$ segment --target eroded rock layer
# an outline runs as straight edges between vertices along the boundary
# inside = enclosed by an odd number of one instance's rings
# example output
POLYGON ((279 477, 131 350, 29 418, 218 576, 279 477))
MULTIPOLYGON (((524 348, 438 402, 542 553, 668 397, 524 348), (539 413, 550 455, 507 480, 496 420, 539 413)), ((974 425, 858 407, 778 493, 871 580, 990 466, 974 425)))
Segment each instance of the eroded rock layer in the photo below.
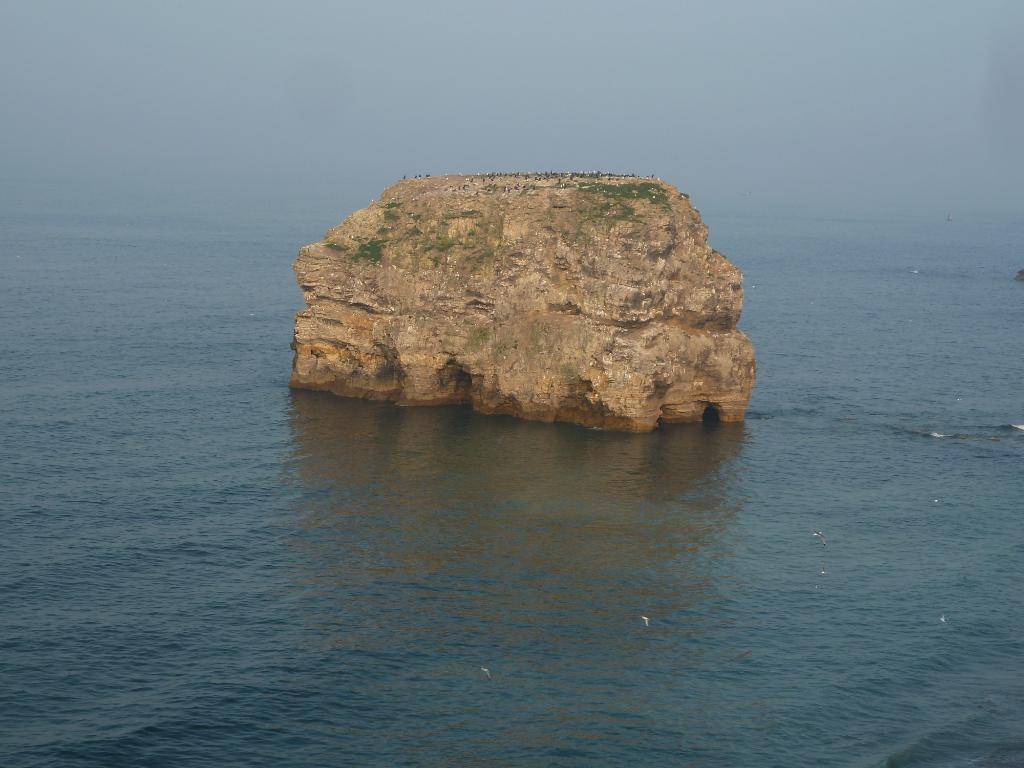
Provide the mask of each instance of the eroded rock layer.
POLYGON ((707 230, 687 196, 663 181, 625 176, 565 174, 485 174, 403 180, 299 253, 294 268, 308 307, 297 314, 291 386, 407 404, 471 403, 478 411, 630 431, 648 431, 662 422, 742 419, 755 378, 755 358, 750 340, 736 328, 743 299, 740 271, 707 244, 707 230))

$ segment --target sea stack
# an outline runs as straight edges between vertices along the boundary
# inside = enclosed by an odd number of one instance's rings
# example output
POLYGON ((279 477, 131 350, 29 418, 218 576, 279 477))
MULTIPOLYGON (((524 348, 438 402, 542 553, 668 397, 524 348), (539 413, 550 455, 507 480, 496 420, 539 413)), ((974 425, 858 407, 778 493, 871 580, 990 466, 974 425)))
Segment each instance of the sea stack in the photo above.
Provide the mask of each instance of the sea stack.
POLYGON ((743 297, 740 271, 707 243, 707 229, 687 196, 668 183, 652 178, 598 174, 498 173, 404 179, 299 252, 294 268, 307 305, 296 317, 292 387, 413 405, 470 403, 477 411, 618 430, 648 431, 664 422, 742 421, 756 375, 752 342, 737 328, 743 297))

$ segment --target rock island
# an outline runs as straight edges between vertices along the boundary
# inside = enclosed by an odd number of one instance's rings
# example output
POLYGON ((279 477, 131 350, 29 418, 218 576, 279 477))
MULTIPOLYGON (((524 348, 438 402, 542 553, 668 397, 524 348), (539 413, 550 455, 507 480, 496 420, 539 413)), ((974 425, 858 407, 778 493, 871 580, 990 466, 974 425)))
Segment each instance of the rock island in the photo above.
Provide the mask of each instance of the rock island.
POLYGON ((752 342, 737 328, 743 297, 740 271, 707 243, 707 229, 686 195, 662 180, 644 177, 577 173, 493 173, 404 179, 299 252, 294 268, 307 305, 296 317, 292 387, 413 405, 468 403, 480 412, 619 430, 648 431, 664 422, 742 421, 756 375, 752 342))

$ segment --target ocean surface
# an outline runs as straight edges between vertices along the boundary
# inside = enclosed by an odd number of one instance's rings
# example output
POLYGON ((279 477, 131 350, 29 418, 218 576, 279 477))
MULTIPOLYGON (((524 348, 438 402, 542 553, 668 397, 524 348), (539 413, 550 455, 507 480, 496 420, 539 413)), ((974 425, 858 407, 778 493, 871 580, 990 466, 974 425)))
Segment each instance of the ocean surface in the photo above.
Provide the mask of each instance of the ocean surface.
POLYGON ((338 189, 285 200, 272 188, 204 196, 167 189, 158 196, 78 193, 44 185, 1 190, 0 222, 0 767, 218 766, 1024 766, 1024 430, 1024 338, 1024 285, 1011 279, 1024 265, 1024 222, 945 219, 814 219, 706 209, 712 243, 745 271, 744 328, 757 348, 760 374, 746 423, 629 435, 479 416, 463 408, 401 408, 287 389, 293 313, 302 305, 290 268, 295 252, 344 216, 338 189))

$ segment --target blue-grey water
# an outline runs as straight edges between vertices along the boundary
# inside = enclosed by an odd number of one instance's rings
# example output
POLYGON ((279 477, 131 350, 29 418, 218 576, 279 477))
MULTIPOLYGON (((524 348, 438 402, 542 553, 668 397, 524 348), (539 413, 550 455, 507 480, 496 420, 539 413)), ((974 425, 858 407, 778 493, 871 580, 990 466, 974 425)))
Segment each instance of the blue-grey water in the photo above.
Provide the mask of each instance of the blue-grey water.
POLYGON ((758 348, 759 380, 745 425, 676 427, 649 435, 625 435, 476 415, 463 408, 410 409, 287 390, 291 322, 301 303, 289 266, 296 250, 343 217, 327 194, 302 200, 249 189, 204 197, 71 194, 58 185, 5 189, 0 224, 0 755, 1 766, 1018 766, 1024 764, 1024 434, 1009 425, 1024 423, 1024 285, 1011 279, 1024 265, 1024 224, 981 220, 815 220, 706 209, 712 242, 744 269, 747 292, 743 326, 758 348))

